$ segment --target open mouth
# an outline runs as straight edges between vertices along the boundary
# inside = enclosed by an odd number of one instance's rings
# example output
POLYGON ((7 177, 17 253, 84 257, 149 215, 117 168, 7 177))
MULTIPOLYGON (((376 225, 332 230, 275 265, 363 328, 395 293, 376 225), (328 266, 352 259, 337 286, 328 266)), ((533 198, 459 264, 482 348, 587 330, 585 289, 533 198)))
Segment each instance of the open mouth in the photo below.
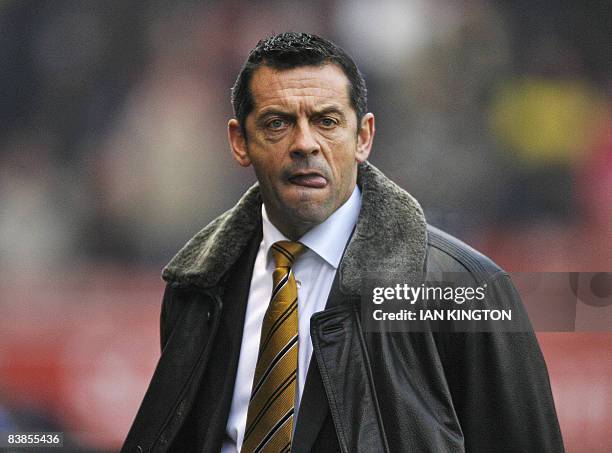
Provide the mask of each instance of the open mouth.
POLYGON ((305 172, 298 172, 289 177, 289 182, 295 185, 311 188, 324 188, 327 184, 327 179, 319 173, 315 172, 303 171, 305 172))

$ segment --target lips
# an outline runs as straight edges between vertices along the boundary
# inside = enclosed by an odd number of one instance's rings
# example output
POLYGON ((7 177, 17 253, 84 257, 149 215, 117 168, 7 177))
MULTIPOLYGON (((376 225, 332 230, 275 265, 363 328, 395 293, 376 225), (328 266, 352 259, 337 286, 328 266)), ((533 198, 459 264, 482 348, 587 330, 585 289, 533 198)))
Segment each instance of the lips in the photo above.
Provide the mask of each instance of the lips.
POLYGON ((289 177, 289 182, 295 185, 311 188, 324 188, 327 184, 327 179, 319 173, 313 172, 299 172, 289 177))

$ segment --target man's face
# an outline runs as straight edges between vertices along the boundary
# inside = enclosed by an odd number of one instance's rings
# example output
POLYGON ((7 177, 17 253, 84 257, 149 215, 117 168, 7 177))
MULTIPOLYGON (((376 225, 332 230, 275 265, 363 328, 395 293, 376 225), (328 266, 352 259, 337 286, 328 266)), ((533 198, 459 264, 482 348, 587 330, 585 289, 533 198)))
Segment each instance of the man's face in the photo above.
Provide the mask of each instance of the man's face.
POLYGON ((228 126, 230 142, 234 156, 242 166, 253 165, 270 220, 288 237, 297 239, 312 227, 324 221, 349 198, 356 184, 357 164, 366 160, 370 151, 374 130, 374 119, 371 113, 365 115, 358 127, 356 115, 349 98, 349 81, 337 64, 327 64, 320 66, 308 66, 285 70, 277 70, 264 66, 257 69, 253 75, 250 87, 255 106, 245 121, 246 141, 236 120, 231 120, 228 126))

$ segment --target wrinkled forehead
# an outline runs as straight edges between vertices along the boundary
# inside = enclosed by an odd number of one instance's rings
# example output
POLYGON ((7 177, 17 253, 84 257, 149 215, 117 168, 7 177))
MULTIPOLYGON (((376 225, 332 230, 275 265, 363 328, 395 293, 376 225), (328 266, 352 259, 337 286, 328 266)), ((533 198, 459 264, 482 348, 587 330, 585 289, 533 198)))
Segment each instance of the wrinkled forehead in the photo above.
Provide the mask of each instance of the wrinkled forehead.
POLYGON ((352 109, 350 101, 350 82, 340 67, 331 63, 318 66, 305 66, 289 69, 278 70, 267 66, 260 67, 254 72, 250 85, 254 106, 253 112, 257 114, 264 109, 270 108, 299 109, 315 109, 322 105, 336 104, 341 109, 352 109))

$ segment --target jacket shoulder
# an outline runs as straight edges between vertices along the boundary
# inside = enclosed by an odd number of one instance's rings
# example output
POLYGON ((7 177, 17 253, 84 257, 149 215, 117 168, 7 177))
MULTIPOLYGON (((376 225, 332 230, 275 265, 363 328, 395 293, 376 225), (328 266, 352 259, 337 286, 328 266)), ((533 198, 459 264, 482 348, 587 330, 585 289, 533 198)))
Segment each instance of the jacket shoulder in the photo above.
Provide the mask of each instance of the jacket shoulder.
POLYGON ((204 288, 210 288, 216 286, 229 269, 238 258, 261 223, 261 200, 258 185, 254 185, 245 194, 234 207, 219 216, 193 237, 172 259, 162 272, 162 278, 167 282, 177 282, 181 284, 190 284, 204 288))
POLYGON ((491 259, 455 237, 435 227, 427 224, 427 272, 467 272, 490 277, 496 274, 505 272, 491 259))

